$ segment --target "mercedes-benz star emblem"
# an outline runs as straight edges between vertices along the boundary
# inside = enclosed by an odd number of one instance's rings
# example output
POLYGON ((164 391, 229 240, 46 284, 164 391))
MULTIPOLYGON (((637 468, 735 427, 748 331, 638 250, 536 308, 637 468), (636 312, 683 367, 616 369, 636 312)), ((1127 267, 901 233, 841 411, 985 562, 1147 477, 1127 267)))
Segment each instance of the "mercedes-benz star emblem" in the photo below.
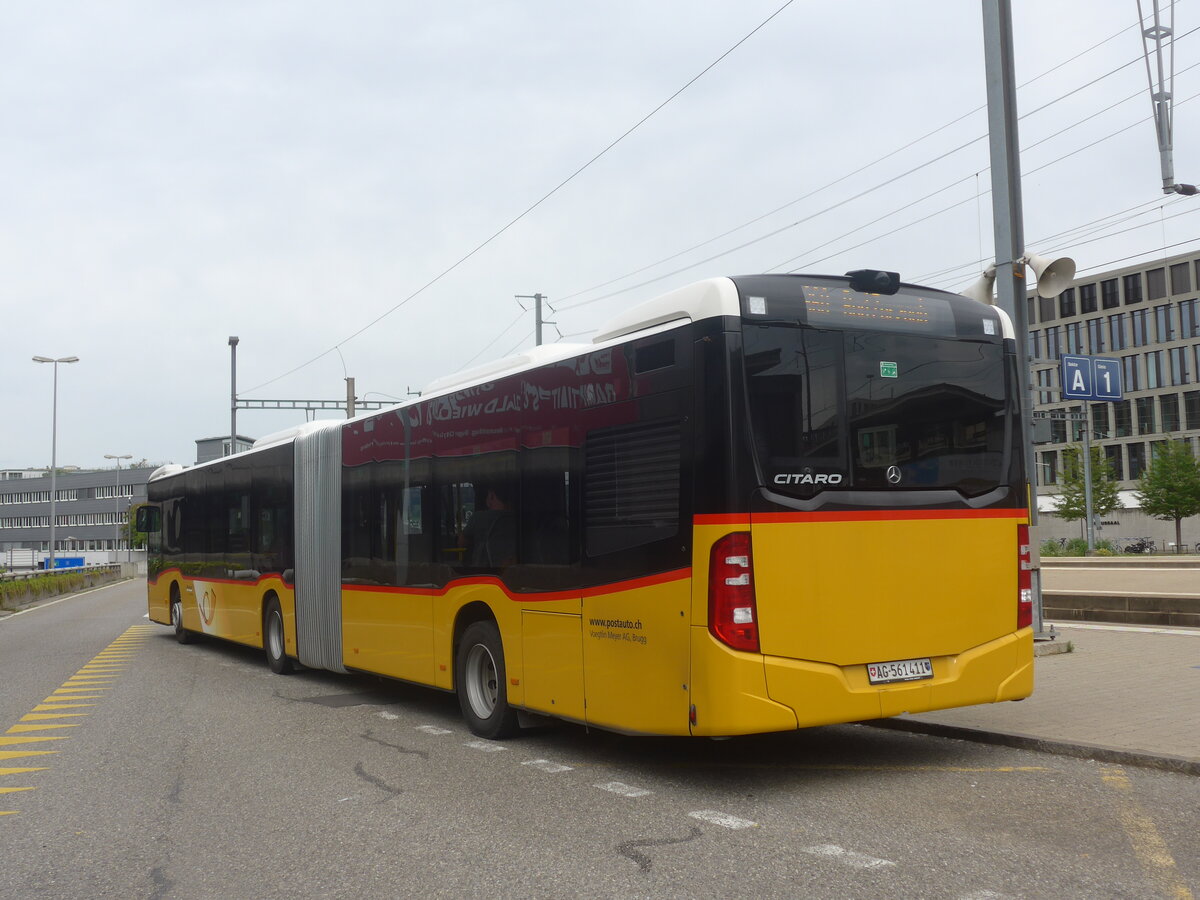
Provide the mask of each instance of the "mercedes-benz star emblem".
POLYGON ((888 467, 886 475, 887 479, 890 484, 898 484, 901 480, 902 475, 898 466, 893 465, 888 467))

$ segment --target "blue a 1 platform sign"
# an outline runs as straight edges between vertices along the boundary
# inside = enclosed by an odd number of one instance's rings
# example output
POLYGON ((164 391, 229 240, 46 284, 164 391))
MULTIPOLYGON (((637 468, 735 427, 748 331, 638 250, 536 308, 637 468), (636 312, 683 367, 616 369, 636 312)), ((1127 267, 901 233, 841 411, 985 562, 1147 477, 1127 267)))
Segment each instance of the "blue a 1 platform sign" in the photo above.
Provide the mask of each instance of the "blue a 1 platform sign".
POLYGON ((1076 400, 1116 401, 1122 399, 1122 388, 1120 360, 1113 358, 1067 355, 1062 355, 1061 361, 1062 399, 1076 400))

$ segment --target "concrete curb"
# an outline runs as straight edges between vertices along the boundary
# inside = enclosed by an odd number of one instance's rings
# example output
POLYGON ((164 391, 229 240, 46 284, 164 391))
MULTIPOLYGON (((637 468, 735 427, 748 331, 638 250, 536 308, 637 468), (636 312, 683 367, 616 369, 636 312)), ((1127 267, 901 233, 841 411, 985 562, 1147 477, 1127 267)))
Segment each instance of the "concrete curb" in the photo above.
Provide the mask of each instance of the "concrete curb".
POLYGON ((1200 760, 1169 755, 1123 749, 1085 743, 1053 740, 1017 733, 992 732, 980 729, 927 722, 910 718, 895 718, 864 721, 859 724, 882 728, 976 742, 1115 764, 1154 769, 1192 776, 1200 776, 1200 760))

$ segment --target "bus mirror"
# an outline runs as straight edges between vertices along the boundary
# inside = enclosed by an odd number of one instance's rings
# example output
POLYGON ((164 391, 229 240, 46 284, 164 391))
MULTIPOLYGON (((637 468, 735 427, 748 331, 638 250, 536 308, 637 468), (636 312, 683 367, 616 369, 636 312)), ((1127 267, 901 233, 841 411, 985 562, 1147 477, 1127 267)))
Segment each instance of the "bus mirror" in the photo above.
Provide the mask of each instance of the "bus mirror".
POLYGON ((862 269, 845 273, 850 279, 850 287, 854 290, 866 293, 893 295, 899 291, 900 279, 899 273, 878 270, 862 269))
POLYGON ((143 533, 156 532, 159 530, 159 508, 150 506, 143 506, 138 508, 136 512, 135 523, 136 530, 143 533))

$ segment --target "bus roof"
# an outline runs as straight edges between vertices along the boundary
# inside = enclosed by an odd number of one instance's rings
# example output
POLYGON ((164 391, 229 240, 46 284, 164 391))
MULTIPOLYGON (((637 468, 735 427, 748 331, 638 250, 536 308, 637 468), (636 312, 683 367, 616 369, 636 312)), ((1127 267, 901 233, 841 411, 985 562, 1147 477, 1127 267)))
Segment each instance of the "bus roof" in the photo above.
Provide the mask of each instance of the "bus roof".
MULTIPOLYGON (((635 305, 609 319, 598 330, 590 344, 558 343, 538 346, 516 355, 500 359, 460 372, 438 378, 428 383, 418 397, 397 403, 394 409, 412 405, 420 401, 557 361, 581 355, 600 345, 617 341, 642 332, 654 332, 677 324, 717 317, 742 315, 739 289, 733 277, 721 276, 698 281, 635 305)), ((347 420, 326 420, 308 422, 258 438, 246 453, 293 441, 298 437, 318 430, 343 425, 347 420)), ((150 480, 177 474, 185 469, 181 465, 162 466, 150 476, 150 480)), ((997 307, 1003 326, 1004 337, 1013 338, 1013 329, 1009 317, 997 307)), ((779 277, 821 278, 849 281, 843 276, 792 275, 779 277)), ((372 410, 355 418, 369 418, 380 413, 372 410)), ((972 302, 951 292, 936 291, 958 297, 967 302, 972 302)))

